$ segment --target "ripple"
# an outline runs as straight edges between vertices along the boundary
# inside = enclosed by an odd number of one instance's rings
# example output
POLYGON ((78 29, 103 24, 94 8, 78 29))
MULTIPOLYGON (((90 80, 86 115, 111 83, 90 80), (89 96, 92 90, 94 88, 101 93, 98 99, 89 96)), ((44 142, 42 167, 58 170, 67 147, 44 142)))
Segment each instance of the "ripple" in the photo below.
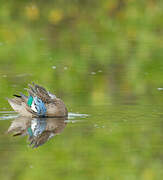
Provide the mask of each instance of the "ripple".
POLYGON ((0 111, 1 117, 0 115, 0 120, 6 120, 13 119, 19 116, 13 111, 0 111))
MULTIPOLYGON (((0 119, 1 120, 7 120, 16 118, 20 115, 17 114, 13 111, 0 111, 0 116, 1 114, 0 119)), ((68 119, 70 119, 66 121, 69 122, 73 122, 71 123, 76 122, 81 120, 75 120, 71 121, 72 119, 79 118, 83 118, 81 119, 89 117, 88 116, 88 114, 73 113, 71 112, 69 113, 68 114, 68 119)))
POLYGON ((69 114, 68 112, 68 119, 73 119, 77 117, 82 118, 86 118, 90 115, 86 114, 84 114, 74 113, 70 112, 69 114))

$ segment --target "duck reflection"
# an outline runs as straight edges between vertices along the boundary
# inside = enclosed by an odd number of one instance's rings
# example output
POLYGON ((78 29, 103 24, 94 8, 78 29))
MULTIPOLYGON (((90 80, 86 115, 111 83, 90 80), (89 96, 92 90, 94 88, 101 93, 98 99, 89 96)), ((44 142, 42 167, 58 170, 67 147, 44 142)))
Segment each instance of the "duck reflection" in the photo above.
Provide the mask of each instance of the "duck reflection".
POLYGON ((26 135, 28 136, 28 140, 30 143, 29 145, 34 148, 35 148, 42 145, 50 139, 56 135, 61 133, 64 129, 67 123, 64 121, 68 119, 66 118, 30 118, 21 116, 19 117, 18 117, 14 120, 12 122, 8 130, 8 133, 13 133, 13 136, 17 136, 20 135, 24 136, 26 135))

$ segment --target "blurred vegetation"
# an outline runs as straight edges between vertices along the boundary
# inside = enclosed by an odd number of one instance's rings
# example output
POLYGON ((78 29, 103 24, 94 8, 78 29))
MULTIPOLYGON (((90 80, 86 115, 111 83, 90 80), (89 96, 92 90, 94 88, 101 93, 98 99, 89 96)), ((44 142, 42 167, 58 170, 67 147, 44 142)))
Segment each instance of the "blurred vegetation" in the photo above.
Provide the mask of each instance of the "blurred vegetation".
MULTIPOLYGON (((1 0, 0 13, 0 78, 1 108, 8 107, 5 97, 10 96, 16 91, 21 91, 29 82, 34 81, 46 87, 64 99, 70 111, 78 112, 80 108, 81 113, 100 113, 100 110, 93 109, 95 105, 112 105, 129 104, 162 104, 161 94, 157 89, 163 86, 163 55, 162 51, 163 45, 163 1, 159 0, 136 0, 96 0, 92 1, 84 0, 63 0, 31 1, 21 0, 7 1, 1 0)), ((108 138, 108 132, 101 133, 101 131, 94 133, 87 128, 77 135, 73 133, 74 138, 71 143, 71 128, 68 128, 64 142, 53 143, 43 149, 39 150, 37 154, 32 150, 26 149, 26 146, 15 147, 14 140, 7 139, 10 144, 6 144, 5 138, 0 144, 5 146, 2 150, 1 162, 4 163, 2 179, 40 179, 45 179, 44 170, 50 179, 84 179, 107 179, 106 175, 109 168, 110 179, 120 179, 129 180, 144 179, 142 180, 158 179, 163 176, 161 172, 162 164, 162 156, 161 149, 159 152, 151 150, 150 143, 157 144, 157 140, 161 145, 162 132, 161 134, 161 122, 158 122, 157 129, 151 130, 152 124, 145 130, 132 128, 131 124, 126 127, 123 126, 116 129, 113 138, 108 138), (136 146, 135 151, 130 152, 128 156, 123 147, 124 140, 125 143, 136 142, 131 147, 136 146), (30 166, 30 162, 35 163, 36 171, 31 165, 31 170, 22 168, 24 162, 24 167, 30 166), (14 151, 15 160, 10 152, 10 148, 14 151), (132 130, 136 133, 134 137, 130 137, 132 130), (143 130, 143 137, 142 141, 139 135, 143 130), (136 150, 143 148, 142 153, 136 150), (154 137, 152 135, 156 130, 157 132, 154 137), (49 162, 49 166, 43 161, 49 162), (109 153, 104 150, 110 149, 109 153), (50 155, 54 158, 49 160, 50 155), (46 153, 50 154, 46 158, 46 153), (122 169, 124 165, 127 169, 122 169), (123 134, 124 131, 129 133, 123 134), (149 140, 147 136, 151 136, 149 140), (44 157, 42 161, 40 157, 44 157), (154 161, 156 156, 157 161, 154 161)), ((102 107, 103 118, 108 121, 107 109, 106 113, 102 107)), ((150 111, 147 111, 144 122, 148 121, 150 111)), ((143 113, 144 109, 136 112, 137 113, 143 113)), ((1 122, 2 127, 8 127, 1 122)), ((113 119, 120 118, 118 115, 113 119)), ((95 121, 100 119, 94 117, 95 121)), ((75 132, 80 131, 79 127, 75 132)), ((114 109, 113 113, 118 113, 114 109)), ((121 113, 126 110, 124 108, 121 113)), ((110 126, 114 125, 114 121, 110 126)))
POLYGON ((11 74, 11 78, 13 78, 12 73, 17 73, 32 74, 33 78, 46 85, 53 84, 55 88, 59 87, 64 88, 64 94, 71 94, 79 89, 91 93, 97 91, 104 93, 110 91, 115 91, 112 89, 124 89, 129 92, 140 95, 153 90, 149 87, 158 87, 162 85, 162 79, 163 73, 162 69, 163 61, 162 62, 163 55, 162 51, 163 43, 162 35, 163 23, 162 25, 163 11, 162 13, 163 3, 161 0, 138 1, 130 0, 114 0, 88 1, 72 0, 68 2, 64 0, 46 1, 35 1, 31 2, 25 1, 2 1, 2 5, 0 9, 0 61, 2 74, 7 72, 11 74), (108 87, 103 86, 101 90, 97 89, 100 87, 93 86, 94 82, 90 76, 91 72, 99 73, 98 71, 102 72, 95 81, 102 82, 101 84, 107 83, 108 87), (64 67, 68 69, 65 74, 64 67))

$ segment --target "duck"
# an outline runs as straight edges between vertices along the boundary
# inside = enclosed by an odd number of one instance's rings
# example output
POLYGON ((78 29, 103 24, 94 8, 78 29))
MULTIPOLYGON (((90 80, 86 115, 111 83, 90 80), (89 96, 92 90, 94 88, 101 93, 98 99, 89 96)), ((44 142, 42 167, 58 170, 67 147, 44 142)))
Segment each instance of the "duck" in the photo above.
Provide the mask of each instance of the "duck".
POLYGON ((22 116, 29 117, 67 117, 68 115, 68 111, 65 104, 64 103, 61 99, 56 97, 57 96, 53 94, 48 91, 43 87, 32 82, 32 86, 31 84, 28 84, 28 87, 30 88, 26 88, 24 89, 28 92, 28 96, 27 96, 20 92, 19 94, 13 94, 14 98, 6 98, 13 109, 13 110, 22 116))

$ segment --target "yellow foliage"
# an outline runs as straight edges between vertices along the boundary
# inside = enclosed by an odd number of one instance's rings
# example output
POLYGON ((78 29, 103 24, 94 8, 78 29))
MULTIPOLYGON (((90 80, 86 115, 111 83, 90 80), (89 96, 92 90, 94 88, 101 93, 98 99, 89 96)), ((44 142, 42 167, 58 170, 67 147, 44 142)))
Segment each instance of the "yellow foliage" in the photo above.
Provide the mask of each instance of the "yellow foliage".
POLYGON ((56 10, 52 10, 49 15, 48 19, 50 23, 54 24, 58 24, 63 18, 63 12, 61 10, 57 9, 56 10))
POLYGON ((142 180, 154 180, 155 179, 155 175, 153 171, 151 170, 153 169, 145 169, 145 170, 142 175, 142 180))
POLYGON ((39 10, 36 5, 32 5, 27 7, 26 8, 25 13, 28 19, 33 20, 37 20, 39 17, 39 10))

